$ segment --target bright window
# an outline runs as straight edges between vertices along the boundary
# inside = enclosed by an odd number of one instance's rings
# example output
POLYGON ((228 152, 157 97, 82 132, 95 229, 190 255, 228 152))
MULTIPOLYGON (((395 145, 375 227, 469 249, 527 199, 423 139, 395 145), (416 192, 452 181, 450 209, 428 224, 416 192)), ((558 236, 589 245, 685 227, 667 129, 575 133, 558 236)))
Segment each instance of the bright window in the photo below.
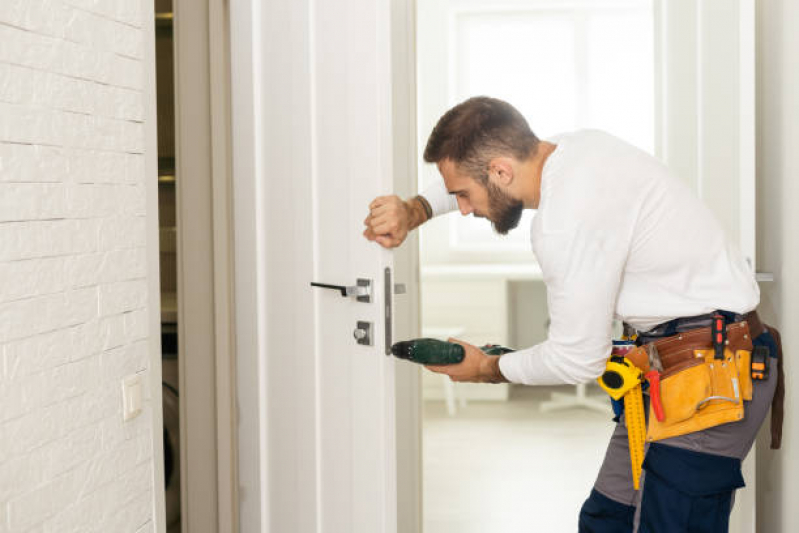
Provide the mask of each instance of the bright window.
MULTIPOLYGON (((440 25, 420 24, 420 128, 431 126, 446 109, 472 96, 487 95, 508 101, 523 113, 535 134, 544 139, 557 133, 584 128, 601 128, 654 154, 654 82, 653 17, 651 0, 619 2, 562 3, 537 0, 522 0, 501 5, 490 1, 420 0, 420 9, 447 19, 440 25), (445 49, 446 68, 437 70, 423 64, 434 59, 422 48, 437 42, 445 49), (436 5, 435 9, 423 7, 425 1, 436 5), (431 102, 447 104, 434 110, 431 102)), ((529 259, 529 228, 534 212, 527 210, 518 228, 505 237, 495 234, 487 221, 458 215, 448 216, 447 239, 433 239, 448 248, 447 261, 461 262, 476 252, 494 252, 480 262, 515 262, 523 254, 529 259)), ((419 172, 424 180, 440 179, 434 166, 428 165, 419 172)), ((428 133, 420 130, 422 147, 428 133)))

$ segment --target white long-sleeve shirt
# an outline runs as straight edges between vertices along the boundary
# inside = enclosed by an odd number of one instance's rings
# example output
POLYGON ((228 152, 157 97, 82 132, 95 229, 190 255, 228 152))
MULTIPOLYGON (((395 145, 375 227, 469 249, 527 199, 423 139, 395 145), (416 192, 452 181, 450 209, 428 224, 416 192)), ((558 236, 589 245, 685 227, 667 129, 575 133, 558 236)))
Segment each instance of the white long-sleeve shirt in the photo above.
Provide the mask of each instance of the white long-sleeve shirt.
MULTIPOLYGON (((617 138, 598 130, 583 130, 547 139, 557 145, 542 169, 540 202, 531 226, 532 249, 543 273, 550 317, 549 337, 540 344, 505 355, 499 361, 500 372, 511 382, 535 385, 587 382, 602 374, 611 349, 612 321, 617 317, 643 332, 673 318, 698 315, 721 309, 744 314, 759 304, 759 290, 752 271, 739 249, 729 240, 713 214, 684 182, 670 173, 656 158, 617 138)), ((440 180, 421 193, 429 200, 435 216, 457 209, 457 202, 440 180)))

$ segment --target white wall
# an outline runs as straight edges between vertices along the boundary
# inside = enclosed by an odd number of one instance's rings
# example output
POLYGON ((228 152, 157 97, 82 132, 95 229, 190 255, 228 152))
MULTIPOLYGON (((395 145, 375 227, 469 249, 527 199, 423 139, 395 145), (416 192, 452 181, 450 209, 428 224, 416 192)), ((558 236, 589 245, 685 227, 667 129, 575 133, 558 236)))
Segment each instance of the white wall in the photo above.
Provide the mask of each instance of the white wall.
POLYGON ((799 15, 799 4, 794 0, 758 0, 758 145, 757 149, 758 197, 757 241, 759 270, 774 272, 776 282, 761 284, 763 316, 781 329, 786 357, 786 411, 782 450, 770 451, 768 428, 760 435, 758 443, 757 514, 759 532, 799 532, 799 511, 796 506, 799 489, 799 415, 796 401, 799 384, 799 367, 796 363, 799 352, 799 251, 796 231, 799 227, 799 150, 799 68, 799 36, 795 28, 799 15))
POLYGON ((143 11, 144 2, 125 0, 1 0, 0 9, 0 323, 0 532, 154 531, 154 475, 160 473, 153 452, 153 409, 161 406, 147 401, 142 416, 123 424, 120 378, 133 373, 143 374, 148 383, 151 351, 148 293, 152 294, 148 272, 145 170, 145 112, 153 101, 145 80, 151 81, 147 20, 153 11, 143 11))

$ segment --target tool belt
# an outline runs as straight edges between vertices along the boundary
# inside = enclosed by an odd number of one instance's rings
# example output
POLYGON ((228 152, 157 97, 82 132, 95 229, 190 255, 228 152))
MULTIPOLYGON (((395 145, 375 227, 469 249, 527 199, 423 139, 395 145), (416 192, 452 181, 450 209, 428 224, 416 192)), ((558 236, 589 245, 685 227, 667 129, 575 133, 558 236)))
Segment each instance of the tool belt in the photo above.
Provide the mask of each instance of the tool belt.
MULTIPOLYGON (((740 420, 744 418, 744 401, 752 400, 753 386, 752 375, 759 376, 753 365, 753 339, 768 330, 773 336, 777 346, 777 386, 772 404, 771 447, 776 450, 781 444, 784 390, 783 357, 779 332, 773 327, 763 325, 755 310, 743 316, 743 320, 724 325, 717 331, 712 327, 701 327, 655 339, 632 350, 625 356, 645 374, 650 371, 651 348, 647 344, 654 345, 661 362, 659 398, 662 408, 656 417, 654 401, 650 401, 646 440, 651 442, 681 435, 740 420)), ((765 366, 770 362, 766 355, 765 366)))

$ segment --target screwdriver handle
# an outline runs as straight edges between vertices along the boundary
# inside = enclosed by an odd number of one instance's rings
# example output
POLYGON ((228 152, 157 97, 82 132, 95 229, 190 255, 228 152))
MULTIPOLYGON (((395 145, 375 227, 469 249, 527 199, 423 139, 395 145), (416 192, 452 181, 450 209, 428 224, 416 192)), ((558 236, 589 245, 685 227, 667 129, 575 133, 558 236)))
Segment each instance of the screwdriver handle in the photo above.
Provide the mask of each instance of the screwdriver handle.
POLYGON ((644 375, 649 382, 650 388, 650 398, 656 418, 661 423, 665 417, 661 400, 660 389, 660 373, 656 370, 651 370, 644 375))

